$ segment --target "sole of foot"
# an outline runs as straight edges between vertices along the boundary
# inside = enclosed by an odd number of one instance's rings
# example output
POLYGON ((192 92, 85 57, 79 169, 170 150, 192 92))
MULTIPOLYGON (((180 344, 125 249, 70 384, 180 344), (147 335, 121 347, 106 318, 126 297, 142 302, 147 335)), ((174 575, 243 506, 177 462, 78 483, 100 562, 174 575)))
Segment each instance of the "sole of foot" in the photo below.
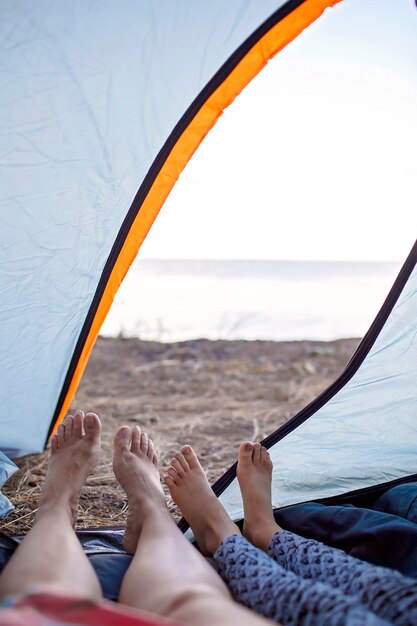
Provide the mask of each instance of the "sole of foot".
POLYGON ((47 475, 42 491, 37 515, 39 516, 50 507, 59 506, 69 509, 73 525, 75 525, 78 502, 81 490, 87 478, 97 463, 100 453, 100 445, 101 423, 99 417, 93 413, 86 413, 78 409, 74 415, 68 415, 58 427, 56 434, 51 439, 51 456, 49 462, 47 475))
POLYGON ((135 552, 145 518, 149 514, 157 512, 168 512, 158 470, 158 460, 152 439, 137 426, 131 428, 123 425, 116 433, 114 440, 114 450, 113 467, 115 476, 127 495, 129 510, 124 538, 124 546, 126 551, 131 554, 135 552))
POLYGON ((218 548, 223 540, 232 535, 240 534, 239 529, 230 518, 210 487, 208 480, 195 452, 189 445, 181 447, 172 460, 164 479, 172 498, 191 527, 200 550, 206 556, 212 555, 218 548))
POLYGON ((244 518, 243 535, 252 543, 263 550, 267 550, 272 536, 281 529, 276 523, 273 515, 271 497, 272 470, 273 466, 269 453, 260 443, 246 441, 240 445, 238 455, 237 476, 242 495, 244 508, 244 518))

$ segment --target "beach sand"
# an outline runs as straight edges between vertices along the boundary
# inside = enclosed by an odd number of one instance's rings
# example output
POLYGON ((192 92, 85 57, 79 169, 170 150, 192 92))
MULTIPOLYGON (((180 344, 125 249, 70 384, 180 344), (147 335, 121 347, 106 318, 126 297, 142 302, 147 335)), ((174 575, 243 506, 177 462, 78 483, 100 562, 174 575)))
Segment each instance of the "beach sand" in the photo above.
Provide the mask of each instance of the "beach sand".
MULTIPOLYGON (((202 339, 172 344, 142 341, 135 339, 112 339, 99 337, 71 408, 97 412, 103 421, 103 456, 82 494, 78 522, 79 527, 122 525, 126 516, 125 499, 112 474, 112 439, 118 426, 139 424, 156 442, 162 470, 168 466, 171 458, 180 445, 187 443, 195 448, 212 483, 235 461, 238 444, 244 439, 260 440, 274 431, 324 390, 342 371, 358 344, 358 339, 344 339, 330 342, 310 341, 283 342, 261 341, 210 341, 202 339)), ((10 534, 25 532, 31 527, 42 482, 46 471, 48 452, 17 459, 20 470, 4 486, 3 491, 17 507, 12 514, 3 520, 0 529, 10 534)), ((171 509, 176 516, 175 506, 170 502, 171 509)))

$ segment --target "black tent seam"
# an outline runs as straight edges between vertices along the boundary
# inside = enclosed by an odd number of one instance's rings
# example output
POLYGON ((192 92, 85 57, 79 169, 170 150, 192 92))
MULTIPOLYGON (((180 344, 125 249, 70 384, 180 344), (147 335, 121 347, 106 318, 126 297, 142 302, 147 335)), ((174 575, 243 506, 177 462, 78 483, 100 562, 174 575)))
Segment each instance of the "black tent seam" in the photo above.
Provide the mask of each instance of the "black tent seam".
MULTIPOLYGON (((399 273, 379 312, 342 373, 334 382, 310 403, 285 424, 263 440, 262 445, 269 448, 286 436, 319 410, 325 404, 350 380, 360 367, 375 342, 409 278, 417 262, 417 240, 399 273)), ((212 486, 217 496, 226 488, 235 476, 236 463, 212 486)))
POLYGON ((256 43, 279 22, 307 0, 290 0, 262 23, 235 51, 225 62, 205 86, 188 108, 176 125, 155 159, 140 187, 122 224, 103 270, 95 293, 77 342, 57 403, 44 445, 45 448, 60 413, 62 405, 65 399, 88 335, 110 275, 134 221, 155 180, 176 143, 206 101, 223 82, 256 43))
MULTIPOLYGON (((402 478, 396 479, 375 485, 354 490, 335 496, 326 497, 314 500, 306 501, 298 504, 318 503, 327 505, 325 506, 337 505, 351 500, 359 496, 365 496, 373 494, 378 494, 400 485, 412 482, 417 482, 417 474, 413 474, 402 478)), ((273 509, 274 513, 292 506, 297 506, 297 504, 281 507, 276 507, 273 509)))
MULTIPOLYGON (((310 403, 286 423, 260 442, 266 447, 269 448, 288 435, 313 415, 333 397, 353 376, 362 364, 376 340, 393 309, 417 262, 417 239, 376 317, 340 376, 326 389, 310 403)), ((211 487, 218 498, 232 482, 236 476, 236 461, 211 487)), ((189 527, 187 522, 182 518, 178 524, 183 533, 189 527)))

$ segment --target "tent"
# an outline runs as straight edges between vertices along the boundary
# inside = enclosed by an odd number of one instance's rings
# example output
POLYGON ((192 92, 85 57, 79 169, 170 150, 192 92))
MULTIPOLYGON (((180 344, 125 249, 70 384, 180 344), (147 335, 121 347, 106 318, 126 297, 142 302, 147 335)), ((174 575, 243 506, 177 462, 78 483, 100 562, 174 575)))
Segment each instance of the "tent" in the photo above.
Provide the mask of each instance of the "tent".
MULTIPOLYGON (((88 3, 76 3, 17 0, 2 3, 1 58, 7 60, 0 74, 1 252, 1 280, 0 329, 2 353, 0 379, 1 398, 0 437, 2 451, 12 457, 42 450, 67 411, 103 321, 118 288, 161 207, 186 164, 222 111, 273 56, 338 0, 227 0, 158 2, 126 0, 101 2, 98 10, 88 3)), ((417 479, 417 341, 417 246, 414 246, 381 310, 343 374, 329 389, 265 441, 280 469, 274 477, 273 505, 279 509, 298 503, 367 492, 417 479)), ((213 487, 234 519, 242 517, 242 506, 232 467, 213 487)))
POLYGON ((186 163, 223 110, 276 52, 336 1, 322 0, 274 0, 188 3, 184 1, 166 3, 122 1, 102 3, 98 11, 90 5, 20 1, 2 4, 1 52, 8 65, 1 75, 1 132, 2 304, 0 318, 2 358, 0 378, 2 400, 6 399, 0 425, 1 448, 14 456, 42 450, 69 406, 102 323, 121 282, 162 205, 186 163), (9 427, 9 415, 13 415, 13 428, 9 427))

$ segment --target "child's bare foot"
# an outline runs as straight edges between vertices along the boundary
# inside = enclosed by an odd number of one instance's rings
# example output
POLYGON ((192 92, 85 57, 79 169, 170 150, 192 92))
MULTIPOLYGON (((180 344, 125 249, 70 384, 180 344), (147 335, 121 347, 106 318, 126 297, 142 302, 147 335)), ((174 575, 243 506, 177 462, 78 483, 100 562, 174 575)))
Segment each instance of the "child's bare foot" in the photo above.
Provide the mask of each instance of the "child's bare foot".
POLYGON ((184 517, 190 525, 193 531, 200 549, 204 555, 212 555, 217 549, 223 540, 232 535, 240 533, 239 529, 229 517, 225 510, 211 489, 205 473, 199 462, 196 454, 190 446, 182 446, 173 459, 164 479, 172 498, 180 509, 184 517))
POLYGON ((124 539, 124 546, 126 551, 131 554, 135 553, 145 516, 156 509, 168 511, 158 469, 158 461, 153 442, 138 426, 132 428, 123 425, 116 433, 114 441, 114 450, 113 467, 115 475, 127 495, 129 510, 124 539))
POLYGON ((51 439, 51 456, 45 481, 41 495, 37 515, 38 519, 47 510, 54 506, 66 509, 71 518, 72 524, 75 525, 79 496, 86 479, 98 461, 100 450, 100 442, 101 424, 98 416, 93 413, 85 414, 81 411, 76 411, 74 416, 68 415, 58 427, 57 432, 51 439))
POLYGON ((242 494, 244 509, 244 518, 243 535, 254 545, 266 551, 269 546, 272 536, 281 529, 276 523, 273 514, 271 500, 272 462, 268 451, 259 443, 247 442, 242 443, 239 448, 238 457, 237 476, 242 494))

